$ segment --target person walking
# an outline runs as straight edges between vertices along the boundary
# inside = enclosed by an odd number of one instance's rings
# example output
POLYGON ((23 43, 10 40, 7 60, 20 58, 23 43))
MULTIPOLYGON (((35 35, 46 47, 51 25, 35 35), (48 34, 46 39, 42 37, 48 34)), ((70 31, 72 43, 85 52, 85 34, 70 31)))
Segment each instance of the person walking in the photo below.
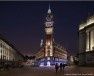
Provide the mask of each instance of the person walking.
POLYGON ((63 71, 64 69, 66 65, 67 64, 63 64, 63 71))
POLYGON ((62 71, 63 65, 64 64, 60 63, 60 73, 62 71))
POLYGON ((56 73, 57 73, 59 68, 58 63, 56 63, 55 66, 56 73))

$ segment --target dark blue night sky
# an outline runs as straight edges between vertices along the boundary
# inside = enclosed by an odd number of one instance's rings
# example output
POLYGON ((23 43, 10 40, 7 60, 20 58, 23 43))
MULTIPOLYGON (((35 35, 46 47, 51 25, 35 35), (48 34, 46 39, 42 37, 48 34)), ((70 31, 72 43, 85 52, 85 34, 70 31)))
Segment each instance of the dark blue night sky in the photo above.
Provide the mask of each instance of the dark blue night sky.
POLYGON ((89 16, 93 15, 94 13, 94 2, 62 2, 53 2, 45 2, 47 1, 43 2, 42 1, 38 2, 0 2, 0 33, 4 35, 6 38, 16 45, 16 46, 20 51, 20 52, 24 54, 28 54, 37 53, 35 52, 39 51, 40 45, 40 40, 44 38, 44 26, 45 18, 47 14, 47 12, 49 5, 50 4, 52 12, 53 12, 54 18, 54 32, 55 42, 62 45, 63 46, 68 49, 68 51, 72 54, 76 54, 78 50, 78 28, 79 24, 89 16))

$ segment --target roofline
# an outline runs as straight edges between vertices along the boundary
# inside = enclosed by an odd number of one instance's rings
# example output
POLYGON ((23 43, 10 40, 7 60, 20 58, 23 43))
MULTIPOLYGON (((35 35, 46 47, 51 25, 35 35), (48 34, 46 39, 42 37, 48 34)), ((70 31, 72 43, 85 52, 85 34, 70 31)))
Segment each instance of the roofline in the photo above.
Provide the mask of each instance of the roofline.
POLYGON ((87 20, 79 25, 79 30, 82 30, 90 25, 94 23, 94 15, 93 15, 89 17, 88 16, 87 20))

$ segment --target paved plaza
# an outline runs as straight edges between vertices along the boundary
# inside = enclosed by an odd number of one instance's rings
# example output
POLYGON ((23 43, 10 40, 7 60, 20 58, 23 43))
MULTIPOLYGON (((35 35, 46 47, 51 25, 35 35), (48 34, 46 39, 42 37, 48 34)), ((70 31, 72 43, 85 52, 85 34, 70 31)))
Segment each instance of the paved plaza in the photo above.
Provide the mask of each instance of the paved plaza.
POLYGON ((36 67, 26 66, 22 68, 20 68, 12 69, 4 71, 0 71, 0 76, 94 76, 94 67, 83 67, 71 66, 67 66, 64 71, 60 72, 59 70, 56 74, 54 67, 36 67))

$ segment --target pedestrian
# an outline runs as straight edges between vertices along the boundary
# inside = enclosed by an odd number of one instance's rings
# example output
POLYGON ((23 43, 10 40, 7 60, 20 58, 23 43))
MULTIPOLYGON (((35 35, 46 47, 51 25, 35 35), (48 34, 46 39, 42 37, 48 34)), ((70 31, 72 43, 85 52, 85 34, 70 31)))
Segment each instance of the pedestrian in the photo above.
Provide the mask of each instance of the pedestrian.
POLYGON ((60 65, 60 71, 62 71, 63 64, 61 62, 60 65))
POLYGON ((64 69, 66 65, 67 64, 63 64, 63 71, 64 69))
POLYGON ((58 63, 56 63, 55 66, 56 74, 57 72, 58 71, 59 67, 58 63))

